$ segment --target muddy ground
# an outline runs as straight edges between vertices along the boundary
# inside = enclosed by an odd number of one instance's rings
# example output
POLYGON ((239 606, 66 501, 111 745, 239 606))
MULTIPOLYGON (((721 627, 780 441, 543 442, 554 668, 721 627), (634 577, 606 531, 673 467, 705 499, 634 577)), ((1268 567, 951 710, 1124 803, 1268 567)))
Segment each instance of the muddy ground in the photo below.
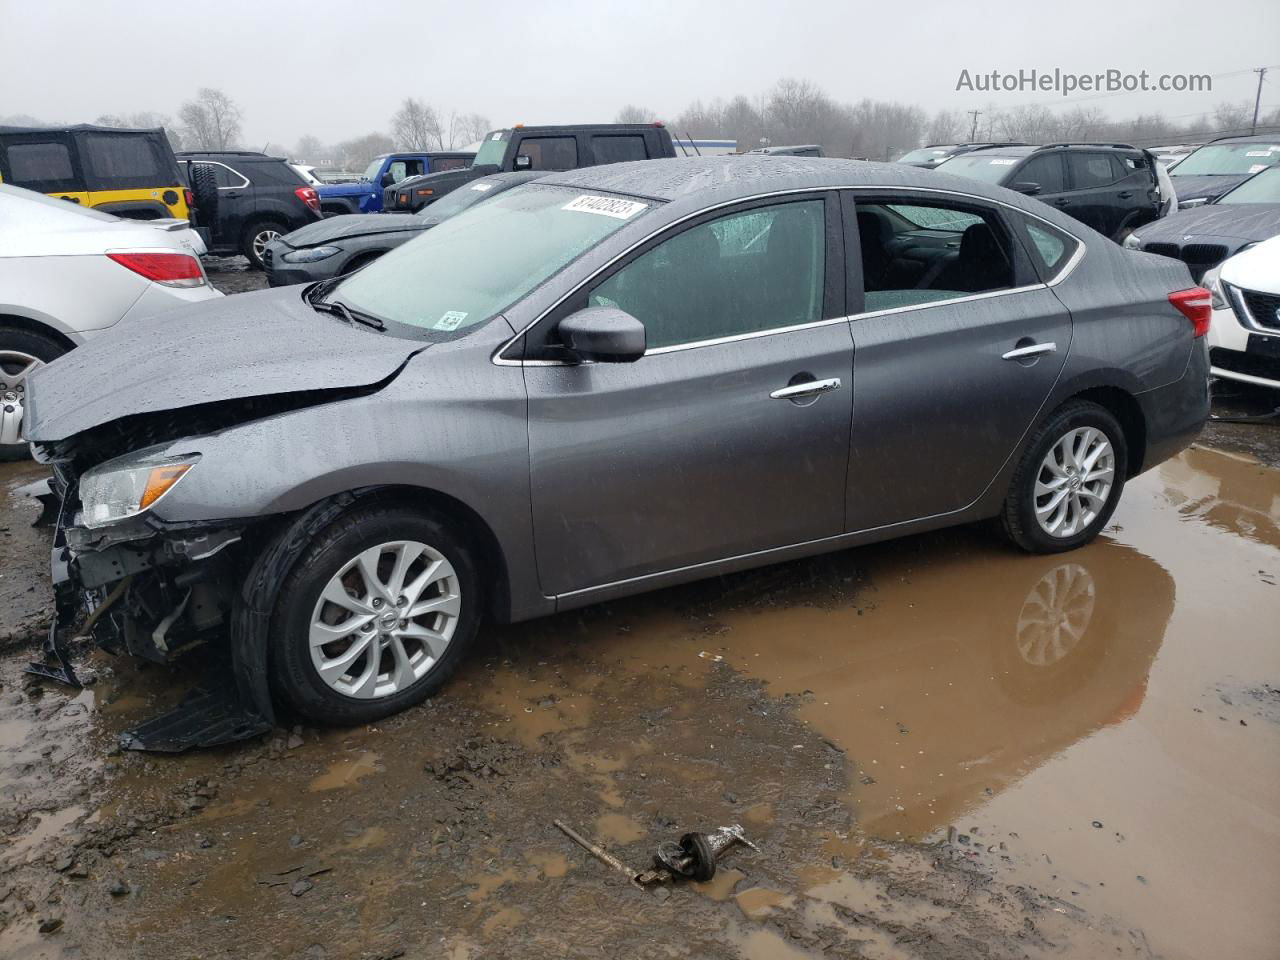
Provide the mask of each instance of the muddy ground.
MULTIPOLYGON (((417 958, 657 956, 699 958, 1108 956, 1233 959, 1280 955, 1280 589, 1280 424, 1213 424, 1199 446, 1131 483, 1107 533, 1089 548, 1052 558, 1017 555, 981 528, 943 532, 673 589, 522 625, 484 629, 478 651, 441 697, 380 725, 352 730, 281 729, 252 743, 177 757, 120 753, 115 735, 158 711, 199 674, 199 663, 168 671, 86 652, 80 666, 94 683, 78 693, 22 676, 47 613, 47 532, 29 527, 37 511, 11 491, 41 472, 30 464, 0 468, 0 956, 19 958, 417 958), (642 894, 567 840, 550 822, 559 817, 641 866, 661 839, 739 821, 762 851, 735 850, 713 882, 642 894)), ((259 282, 230 263, 214 279, 234 290, 259 282)), ((1240 395, 1218 403, 1222 412, 1259 412, 1262 399, 1240 395)))

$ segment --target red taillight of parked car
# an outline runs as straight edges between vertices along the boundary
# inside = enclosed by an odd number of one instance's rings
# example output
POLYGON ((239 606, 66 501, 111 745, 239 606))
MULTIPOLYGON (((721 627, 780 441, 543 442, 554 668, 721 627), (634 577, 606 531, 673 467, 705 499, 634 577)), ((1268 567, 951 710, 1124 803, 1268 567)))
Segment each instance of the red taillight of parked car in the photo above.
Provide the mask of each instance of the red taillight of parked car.
POLYGON ((1198 338, 1207 334, 1210 327, 1212 312, 1212 295, 1206 288, 1195 287, 1169 294, 1168 301, 1191 322, 1194 337, 1198 338))
POLYGON ((153 282, 173 287, 201 287, 206 281, 199 262, 194 256, 175 253, 146 253, 114 252, 106 254, 108 258, 153 282))
POLYGON ((309 208, 316 212, 320 212, 320 204, 317 192, 310 186, 296 188, 294 192, 309 208))
POLYGON ((194 194, 192 190, 188 189, 184 189, 183 192, 185 203, 189 211, 193 211, 196 207, 194 194))

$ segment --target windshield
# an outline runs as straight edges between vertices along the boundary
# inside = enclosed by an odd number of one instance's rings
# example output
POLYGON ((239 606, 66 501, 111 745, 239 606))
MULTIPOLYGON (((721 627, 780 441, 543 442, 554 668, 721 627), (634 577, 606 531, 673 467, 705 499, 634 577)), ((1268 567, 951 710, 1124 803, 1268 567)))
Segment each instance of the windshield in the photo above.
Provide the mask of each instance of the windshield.
POLYGON ((1232 175, 1237 176, 1255 173, 1280 162, 1280 144, 1269 144, 1257 142, 1208 145, 1193 152, 1170 170, 1171 176, 1218 175, 1232 175))
POLYGON ((575 189, 528 185, 504 191, 501 195, 449 220, 390 252, 341 282, 326 299, 341 301, 351 309, 380 319, 415 327, 437 340, 487 321, 518 300, 597 243, 645 213, 651 204, 614 197, 586 195, 575 189))
POLYGON ((1005 156, 996 156, 983 152, 952 157, 937 167, 940 171, 994 184, 999 183, 1022 158, 1005 156))
POLYGON ((1257 174, 1225 194, 1216 202, 1219 204, 1280 204, 1280 166, 1273 166, 1257 174))
POLYGON ((509 134, 504 130, 490 132, 485 136, 472 162, 472 166, 492 165, 501 166, 504 157, 509 134))
POLYGON ((467 184, 452 191, 440 199, 414 214, 419 217, 441 220, 451 217, 481 201, 504 192, 504 184, 497 180, 489 179, 482 179, 467 184))
POLYGON ((921 148, 908 152, 899 158, 897 162, 912 163, 928 162, 935 163, 940 162, 948 157, 952 151, 945 148, 921 148))
POLYGON ((372 160, 361 175, 361 179, 365 181, 372 181, 378 173, 383 163, 384 157, 377 157, 372 160))

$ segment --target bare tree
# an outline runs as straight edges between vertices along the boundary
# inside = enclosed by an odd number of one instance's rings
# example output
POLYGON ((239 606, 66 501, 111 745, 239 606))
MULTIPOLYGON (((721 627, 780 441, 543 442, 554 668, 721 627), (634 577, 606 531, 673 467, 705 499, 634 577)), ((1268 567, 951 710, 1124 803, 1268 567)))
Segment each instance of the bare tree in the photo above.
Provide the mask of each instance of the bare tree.
POLYGON ((319 164, 328 158, 330 152, 318 138, 312 135, 304 135, 297 143, 292 154, 293 159, 303 163, 314 164, 319 164))
POLYGON ((183 128, 183 138, 192 148, 207 150, 223 150, 234 146, 240 141, 242 114, 239 106, 223 91, 211 88, 203 88, 198 91, 195 99, 183 103, 179 111, 179 119, 183 128))
POLYGON ((468 113, 457 117, 455 126, 456 140, 454 146, 465 146, 479 141, 493 128, 488 117, 477 113, 468 113))
POLYGON ((397 150, 395 140, 383 133, 374 132, 337 144, 334 149, 338 160, 344 169, 355 170, 362 170, 374 157, 397 150))
POLYGON ((655 112, 646 107, 633 104, 625 104, 618 112, 615 118, 615 122, 625 124, 636 124, 650 122, 655 119, 655 112))
POLYGON ((939 110, 930 120, 926 129, 925 140, 929 143, 950 143, 959 141, 965 137, 968 132, 964 123, 964 118, 960 113, 953 111, 939 110))
POLYGON ((392 118, 392 131, 396 146, 400 149, 423 150, 442 147, 443 132, 439 118, 434 109, 421 100, 410 97, 405 99, 392 118))

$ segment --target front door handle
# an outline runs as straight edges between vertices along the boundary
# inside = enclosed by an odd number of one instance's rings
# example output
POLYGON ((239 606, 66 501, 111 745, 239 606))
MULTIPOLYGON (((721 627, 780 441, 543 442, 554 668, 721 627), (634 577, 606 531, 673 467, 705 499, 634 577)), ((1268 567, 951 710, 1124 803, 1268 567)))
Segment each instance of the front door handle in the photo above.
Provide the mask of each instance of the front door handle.
POLYGON ((841 381, 838 377, 824 380, 814 380, 793 384, 774 391, 770 394, 770 398, 777 399, 794 400, 829 393, 841 387, 841 381))
POLYGON ((1123 199, 1130 199, 1133 195, 1133 191, 1124 191, 1117 194, 1118 198, 1123 199))
POLYGON ((1033 344, 1013 349, 1003 354, 1001 359, 1008 360, 1019 360, 1037 356, 1048 353, 1055 353, 1057 349, 1056 342, 1046 342, 1033 344))

